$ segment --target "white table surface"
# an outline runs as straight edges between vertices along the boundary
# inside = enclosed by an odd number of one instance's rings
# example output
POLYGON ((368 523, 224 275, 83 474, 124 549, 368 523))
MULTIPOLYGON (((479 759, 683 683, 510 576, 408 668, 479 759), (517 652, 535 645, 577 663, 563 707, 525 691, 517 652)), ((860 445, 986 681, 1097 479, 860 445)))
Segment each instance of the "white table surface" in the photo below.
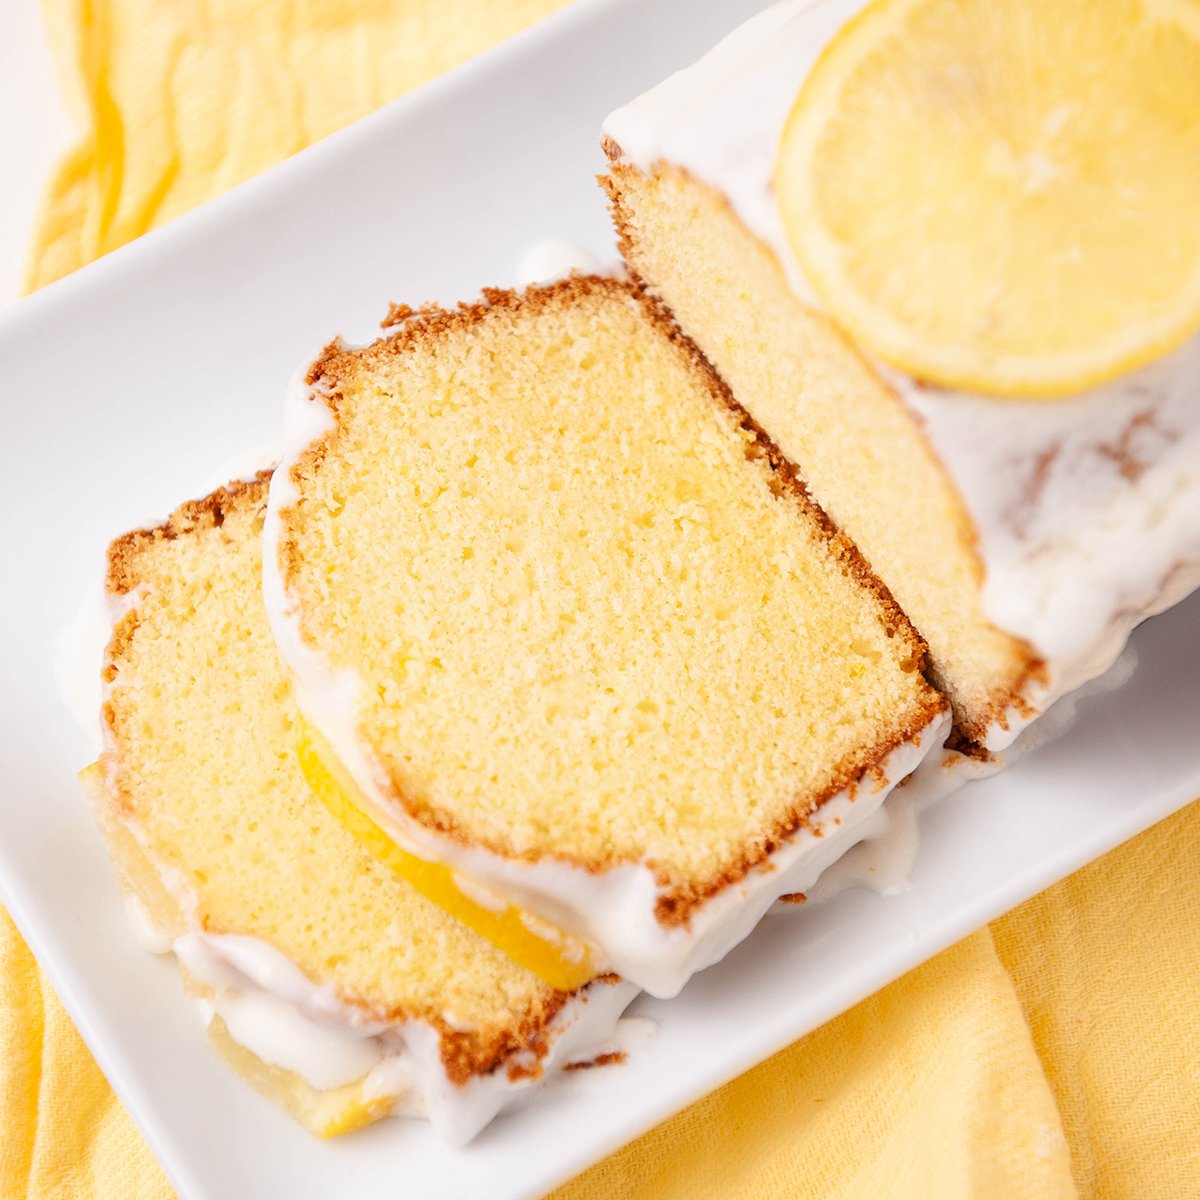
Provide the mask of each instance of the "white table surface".
POLYGON ((64 108, 57 78, 47 43, 40 8, 36 0, 0 0, 0 307, 6 307, 19 297, 34 216, 53 165, 70 143, 73 129, 64 108))

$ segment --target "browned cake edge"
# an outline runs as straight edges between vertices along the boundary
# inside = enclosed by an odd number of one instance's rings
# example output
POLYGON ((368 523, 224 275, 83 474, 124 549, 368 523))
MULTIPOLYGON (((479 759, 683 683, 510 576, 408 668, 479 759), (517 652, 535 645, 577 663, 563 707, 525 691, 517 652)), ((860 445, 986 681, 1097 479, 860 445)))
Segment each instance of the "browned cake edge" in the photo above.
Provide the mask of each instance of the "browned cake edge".
MULTIPOLYGON (((659 892, 655 915, 663 926, 687 924, 692 912, 716 894, 765 864, 766 859, 795 833, 810 826, 810 818, 822 804, 846 788, 855 789, 864 777, 882 778, 881 762, 906 741, 920 745, 921 732, 949 706, 927 679, 927 646, 856 548, 809 495, 796 470, 739 403, 705 357, 680 328, 669 311, 636 281, 574 274, 565 279, 525 290, 483 289, 481 301, 463 302, 453 310, 430 304, 419 309, 394 305, 384 323, 394 331, 364 348, 353 350, 333 341, 312 364, 305 382, 318 388, 333 417, 330 429, 303 451, 291 469, 293 483, 317 471, 339 434, 341 383, 355 370, 427 346, 449 331, 475 326, 498 312, 538 312, 600 294, 617 295, 636 302, 652 325, 675 347, 696 380, 716 403, 728 409, 751 438, 747 456, 758 460, 772 476, 772 490, 790 496, 845 570, 873 597, 887 636, 905 641, 909 654, 907 665, 920 676, 923 695, 917 709, 886 736, 835 764, 823 786, 797 798, 791 808, 763 833, 760 842, 718 875, 702 880, 674 877, 658 863, 645 864, 656 874, 659 892)), ((389 780, 393 799, 414 819, 463 846, 480 845, 498 856, 533 861, 540 857, 532 852, 518 854, 472 837, 450 813, 409 797, 395 780, 389 780)), ((286 588, 301 570, 301 558, 285 508, 281 514, 280 563, 286 588)), ((596 862, 563 854, 554 858, 597 875, 624 864, 616 857, 596 862)))

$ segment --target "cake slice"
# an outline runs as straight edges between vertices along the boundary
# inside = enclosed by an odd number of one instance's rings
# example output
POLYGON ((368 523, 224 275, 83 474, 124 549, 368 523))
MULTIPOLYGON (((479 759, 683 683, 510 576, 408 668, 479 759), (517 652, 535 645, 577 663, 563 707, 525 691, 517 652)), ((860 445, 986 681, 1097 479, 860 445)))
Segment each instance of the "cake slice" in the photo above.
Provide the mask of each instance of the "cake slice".
POLYGON ((304 740, 317 788, 362 811, 417 862, 439 863, 478 904, 517 905, 532 928, 585 939, 596 961, 659 996, 673 996, 693 972, 725 955, 780 894, 804 890, 946 731, 946 703, 923 677, 925 646, 852 545, 811 501, 793 470, 659 307, 624 280, 576 277, 521 294, 495 291, 454 311, 396 309, 388 335, 361 350, 334 343, 300 377, 288 400, 285 460, 272 480, 263 583, 272 627, 314 734, 304 740))
POLYGON ((117 616, 104 667, 103 755, 84 775, 132 910, 151 948, 175 951, 191 994, 202 1002, 212 1042, 240 1074, 320 1135, 338 1134, 392 1112, 427 1116, 446 1139, 462 1143, 537 1081, 569 1063, 612 1051, 617 1018, 636 990, 610 976, 569 993, 550 987, 416 893, 359 845, 309 790, 296 759, 297 713, 287 673, 276 655, 261 598, 261 531, 268 487, 266 474, 181 506, 163 525, 127 534, 110 547, 107 586, 117 616))
MULTIPOLYGON (((931 383, 919 371, 893 366, 840 331, 857 323, 858 309, 834 312, 800 260, 820 213, 849 246, 894 255, 890 271, 854 258, 899 313, 923 284, 921 310, 971 314, 972 284, 998 263, 1044 293, 1071 292, 1049 306, 1041 352, 1049 372, 1073 316, 1092 303, 1108 309, 1194 256, 1195 238, 1136 255, 1122 252, 1189 211, 1171 197, 1197 193, 1196 156, 1158 154, 1162 183, 1139 191, 1152 165, 1120 139, 1156 146, 1155 137, 1195 138, 1196 46, 1186 48, 1187 6, 1126 6, 1119 20, 1163 23, 1153 32, 1139 26, 1121 45, 1115 15, 1099 7, 931 3, 787 0, 756 15, 701 60, 610 115, 604 126, 608 190, 625 260, 635 276, 666 304, 748 411, 795 464, 815 499, 853 539, 929 645, 932 677, 953 701, 952 748, 985 764, 1057 697, 1108 668, 1136 622, 1180 599, 1200 582, 1200 343, 1195 335, 1152 364, 1064 396, 1062 375, 1018 376, 1024 396, 931 383), (1071 139, 1087 141, 1106 185, 1047 242, 1036 239, 1057 185, 1072 186, 1071 139), (844 107, 814 134, 818 114, 842 96, 828 80, 854 59, 844 107), (1161 94, 1193 117, 1136 122, 1161 94), (1006 238, 996 227, 1024 215, 1033 231, 1006 238), (1136 90, 1136 70, 1159 71, 1159 91, 1136 90), (823 76, 816 100, 799 101, 820 62, 823 76), (1104 237, 1092 217, 1136 226, 1104 237), (819 169, 824 190, 814 203, 802 189, 819 169), (1077 267, 1101 283, 1069 291, 1077 267), (1024 56, 1050 53, 1053 69, 1021 64, 1024 56), (869 238, 899 240, 880 252, 869 238), (1018 251, 1038 246, 1030 267, 1018 251), (1145 65, 1161 46, 1161 67, 1145 65)), ((1009 328, 987 305, 1006 292, 1001 286, 984 296, 973 330, 980 336, 1009 328)), ((932 350, 982 355, 977 345, 952 345, 962 325, 948 319, 932 350)))

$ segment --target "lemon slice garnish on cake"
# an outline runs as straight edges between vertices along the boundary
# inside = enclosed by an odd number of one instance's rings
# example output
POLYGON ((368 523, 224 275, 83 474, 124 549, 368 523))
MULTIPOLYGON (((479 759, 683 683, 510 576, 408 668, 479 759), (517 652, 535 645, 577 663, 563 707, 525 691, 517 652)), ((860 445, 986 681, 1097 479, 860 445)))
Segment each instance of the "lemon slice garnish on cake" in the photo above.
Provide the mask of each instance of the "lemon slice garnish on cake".
POLYGON ((419 858, 398 846, 367 812, 368 801, 325 739, 311 725, 300 724, 297 736, 297 755, 301 771, 312 792, 365 849, 426 898, 496 946, 511 959, 554 987, 569 992, 591 980, 599 972, 593 951, 585 941, 499 899, 495 905, 482 903, 464 888, 478 894, 483 888, 462 879, 447 865, 419 858))
POLYGON ((1003 395, 1045 397, 1068 394, 1123 374, 1167 352, 1200 328, 1200 4, 1195 0, 877 0, 838 33, 801 87, 781 138, 775 183, 787 237, 814 289, 840 324, 865 346, 916 377, 944 385, 1003 395))

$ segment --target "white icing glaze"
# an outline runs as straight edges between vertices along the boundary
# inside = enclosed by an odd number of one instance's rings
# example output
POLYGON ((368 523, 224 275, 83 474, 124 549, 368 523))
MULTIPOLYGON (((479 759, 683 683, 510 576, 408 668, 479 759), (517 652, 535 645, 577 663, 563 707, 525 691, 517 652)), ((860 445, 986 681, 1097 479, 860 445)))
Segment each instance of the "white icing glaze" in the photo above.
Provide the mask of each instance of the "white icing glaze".
POLYGON ((494 912, 502 912, 507 909, 508 903, 507 899, 473 878, 456 873, 453 877, 454 884, 463 895, 483 909, 494 912))
POLYGON ((906 787, 894 791, 878 811, 862 841, 853 847, 826 871, 806 894, 811 901, 819 902, 852 888, 866 888, 886 897, 907 890, 919 843, 916 804, 906 787))
MULTIPOLYGON (((332 985, 314 983, 281 951, 259 939, 242 935, 208 933, 197 929, 197 901, 180 873, 164 864, 133 825, 126 823, 191 927, 177 937, 157 927, 137 898, 127 893, 127 905, 139 943, 154 953, 173 951, 187 972, 213 992, 201 1002, 206 1012, 220 1015, 231 1038, 265 1061, 297 1073, 317 1089, 335 1088, 363 1078, 366 1098, 395 1098, 394 1115, 427 1117, 443 1141, 464 1145, 499 1112, 520 1103, 537 1084, 552 1079, 565 1063, 590 1060, 610 1050, 619 1038, 618 1019, 639 990, 628 982, 596 980, 570 997, 546 1027, 549 1049, 540 1060, 541 1072, 510 1079, 507 1062, 491 1074, 474 1076, 464 1084, 455 1084, 445 1073, 437 1030, 421 1021, 391 1023, 374 1019, 361 1008, 343 1002, 332 985)), ((513 1062, 532 1068, 538 1060, 528 1053, 513 1062)), ((452 1022, 459 1031, 466 1031, 462 1022, 452 1022)))
MULTIPOLYGON (((876 815, 865 824, 862 840, 824 873, 807 895, 808 902, 822 902, 852 888, 865 888, 886 896, 907 890, 919 847, 920 816, 931 806, 973 779, 983 779, 1065 735, 1075 723, 1081 702, 1119 689, 1130 679, 1138 663, 1135 646, 1127 645, 1108 670, 1057 701, 1039 720, 1027 727, 1007 750, 985 762, 947 750, 929 754, 906 780, 890 793, 876 815)), ((779 903, 771 912, 778 913, 798 911, 795 904, 779 903)))
MULTIPOLYGON (((1067 692, 1110 668, 1137 622, 1175 603, 1200 584, 1200 338, 1194 338, 1174 354, 1123 379, 1074 397, 1050 403, 998 400, 917 387, 912 380, 890 373, 911 409, 921 417, 932 445, 950 472, 974 520, 987 570, 983 604, 994 624, 1027 640, 1047 661, 1051 678, 1030 695, 1039 713, 1067 692)), ((1010 719, 1008 730, 995 730, 986 745, 994 751, 1008 746, 1028 721, 1010 719)))
MULTIPOLYGON (((1027 693, 1036 715, 1059 696, 1109 668, 1137 622, 1177 601, 1200 584, 1200 340, 1199 336, 1158 363, 1072 398, 1051 402, 1016 401, 923 387, 909 376, 875 363, 923 423, 975 523, 986 574, 984 609, 996 626, 1028 642, 1047 662, 1049 679, 1027 693)), ((774 195, 773 174, 779 136, 802 81, 836 31, 865 4, 864 0, 784 0, 743 24, 701 60, 609 116, 603 129, 630 162, 649 172, 659 161, 675 164, 725 193, 745 225, 775 253, 800 300, 821 306, 787 243, 774 195)), ((990 732, 986 747, 998 751, 1009 745, 1030 719, 1013 712, 990 732)))
POLYGON ((59 692, 86 738, 91 755, 98 755, 103 746, 100 718, 102 698, 102 671, 104 652, 113 628, 113 616, 101 573, 94 584, 82 595, 76 616, 60 633, 56 642, 54 667, 55 679, 59 692))
POLYGON ((238 454, 223 462, 221 466, 204 477, 194 490, 194 495, 205 496, 233 482, 251 483, 260 472, 273 466, 281 457, 278 443, 271 443, 238 454))
POLYGON ((620 1016, 638 990, 625 982, 595 981, 567 1000, 545 1029, 549 1049, 539 1060, 530 1052, 515 1057, 490 1074, 474 1076, 464 1084, 455 1084, 445 1072, 437 1030, 422 1022, 380 1022, 338 999, 331 986, 314 984, 274 947, 255 938, 192 931, 177 938, 172 949, 190 974, 213 992, 204 1003, 223 1020, 231 1037, 264 1061, 295 1072, 317 1089, 331 1089, 363 1079, 364 1098, 394 1098, 396 1115, 427 1117, 440 1137, 455 1145, 465 1144, 502 1110, 521 1105, 541 1081, 551 1079, 566 1063, 592 1060, 618 1042, 620 1016), (510 1078, 509 1065, 530 1070, 510 1078))
MULTIPOLYGON (((1109 670, 1059 699, 1039 720, 1027 727, 1005 752, 983 761, 946 750, 929 754, 909 777, 891 792, 874 817, 862 825, 862 840, 822 874, 805 898, 817 904, 853 888, 867 888, 887 897, 908 889, 919 846, 921 813, 974 778, 983 779, 1065 735, 1075 723, 1081 702, 1119 689, 1132 677, 1138 663, 1135 646, 1127 645, 1109 670)), ((775 914, 798 911, 796 904, 780 902, 771 911, 775 914)))
POLYGON ((615 1037, 610 1046, 604 1048, 600 1053, 611 1053, 633 1055, 657 1033, 658 1023, 650 1018, 641 1016, 624 1017, 618 1022, 615 1037))
POLYGON ((822 806, 811 830, 800 830, 746 877, 716 894, 693 912, 686 926, 663 926, 656 917, 658 886, 652 870, 640 862, 594 873, 559 860, 519 861, 447 838, 412 818, 390 795, 385 774, 357 732, 361 682, 350 672, 333 670, 301 634, 296 603, 287 592, 279 568, 280 513, 300 499, 290 469, 305 449, 332 427, 332 416, 321 392, 307 384, 307 364, 294 374, 285 399, 283 459, 271 482, 263 545, 263 596, 270 625, 282 657, 292 670, 296 698, 303 713, 321 732, 363 793, 372 818, 399 846, 419 857, 448 864, 455 872, 505 896, 518 905, 600 947, 606 967, 659 998, 672 998, 695 972, 718 961, 747 935, 780 894, 808 889, 824 869, 860 838, 860 826, 873 814, 893 786, 911 772, 931 748, 942 744, 950 717, 942 713, 913 741, 898 746, 880 765, 882 779, 840 792, 822 806))
MULTIPOLYGON (((419 1075, 429 1081, 423 1096, 430 1123, 444 1140, 461 1146, 503 1110, 520 1109, 538 1095, 537 1082, 557 1075, 567 1064, 591 1061, 613 1044, 618 1035, 621 1014, 639 990, 628 982, 595 981, 570 999, 548 1024, 547 1033, 551 1045, 539 1063, 532 1054, 515 1057, 513 1066, 529 1068, 536 1075, 512 1079, 504 1068, 488 1076, 477 1076, 460 1086, 452 1084, 442 1069, 436 1036, 429 1026, 408 1027, 405 1033, 408 1054, 419 1075)), ((379 1069, 368 1081, 368 1090, 390 1081, 388 1075, 379 1069)))
POLYGON ((1103 695, 1121 688, 1131 677, 1136 669, 1138 658, 1135 645, 1127 644, 1114 662, 1105 672, 1058 699, 1037 721, 1027 726, 1020 735, 998 758, 1005 767, 1010 766, 1040 747, 1053 743, 1068 733, 1076 721, 1081 703, 1093 697, 1103 695))
POLYGON ((518 267, 518 280, 522 285, 549 282, 567 276, 573 271, 591 273, 599 270, 599 264, 594 256, 582 246, 562 239, 550 239, 534 244, 521 258, 518 267))
MULTIPOLYGON (((811 888, 803 889, 807 903, 822 903, 846 891, 863 888, 888 897, 908 889, 920 842, 920 814, 973 779, 985 778, 999 770, 1004 761, 998 756, 986 762, 942 748, 927 755, 910 775, 892 790, 875 814, 860 826, 860 840, 819 876, 811 888)), ((781 900, 770 910, 773 915, 797 912, 802 907, 794 902, 781 900)))
POLYGON ((343 1003, 332 984, 315 984, 283 953, 259 939, 243 935, 191 932, 176 940, 174 950, 192 974, 198 974, 193 968, 198 955, 206 954, 211 965, 209 977, 197 976, 213 986, 239 987, 249 984, 287 1004, 313 1020, 353 1028, 361 1036, 372 1036, 385 1032, 389 1024, 373 1020, 360 1009, 343 1003))
POLYGON ((191 932, 177 939, 173 948, 177 957, 193 977, 213 990, 209 1002, 213 1011, 222 1018, 232 1038, 264 1061, 299 1074, 313 1087, 323 1090, 338 1088, 366 1076, 386 1053, 381 1039, 351 1025, 342 1027, 306 1016, 297 1003, 255 983, 250 983, 206 942, 213 935, 191 932))

